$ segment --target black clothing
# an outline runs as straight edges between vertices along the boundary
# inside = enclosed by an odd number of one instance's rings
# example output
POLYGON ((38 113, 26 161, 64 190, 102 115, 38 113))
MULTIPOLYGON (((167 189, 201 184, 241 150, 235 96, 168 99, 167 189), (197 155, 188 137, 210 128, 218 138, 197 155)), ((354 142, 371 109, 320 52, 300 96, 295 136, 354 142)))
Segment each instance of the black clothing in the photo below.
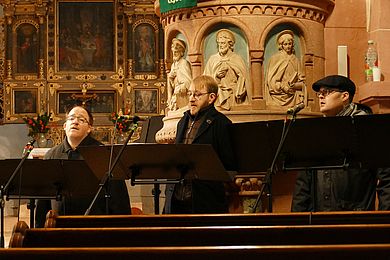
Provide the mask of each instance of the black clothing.
MULTIPOLYGON (((226 116, 215 109, 213 104, 200 111, 195 117, 191 115, 189 111, 186 111, 177 126, 176 143, 211 144, 226 170, 235 170, 235 161, 230 137, 228 131, 228 126, 232 123, 226 116)), ((224 183, 215 181, 192 180, 194 181, 185 182, 184 186, 190 186, 182 190, 178 190, 181 185, 166 185, 166 199, 164 211, 166 213, 180 214, 181 213, 228 213, 228 207, 225 192, 224 183)))
MULTIPOLYGON (((47 200, 38 200, 35 221, 35 227, 43 227, 46 217, 46 212, 55 207, 60 215, 83 215, 90 204, 95 194, 91 194, 91 196, 85 197, 80 197, 64 198, 62 202, 59 202, 47 200)), ((111 180, 109 183, 109 188, 111 197, 109 203, 109 214, 131 214, 130 203, 125 182, 121 180, 111 180)), ((66 137, 63 142, 49 150, 45 155, 45 159, 84 160, 78 150, 73 150, 69 144, 66 137)), ((104 197, 105 193, 103 189, 91 210, 90 215, 97 215, 106 214, 106 202, 104 197)), ((79 146, 88 146, 101 145, 103 144, 88 135, 80 144, 79 146)), ((97 192, 99 187, 95 187, 97 192)))
MULTIPOLYGON (((297 175, 295 190, 293 196, 291 211, 295 212, 308 211, 354 211, 375 210, 375 205, 376 189, 377 187, 379 198, 379 209, 383 210, 390 209, 390 178, 389 169, 364 169, 351 167, 346 169, 339 169, 299 172, 297 175)), ((337 116, 345 116, 368 115, 367 110, 356 104, 352 103, 343 109, 337 116)))

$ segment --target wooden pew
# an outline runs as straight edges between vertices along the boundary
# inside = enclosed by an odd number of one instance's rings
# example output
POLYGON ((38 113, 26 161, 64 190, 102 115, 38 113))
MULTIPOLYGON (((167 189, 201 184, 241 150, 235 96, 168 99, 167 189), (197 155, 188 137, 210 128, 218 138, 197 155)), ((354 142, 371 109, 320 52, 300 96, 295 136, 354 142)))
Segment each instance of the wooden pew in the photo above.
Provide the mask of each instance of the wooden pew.
POLYGON ((355 212, 322 212, 312 213, 308 212, 300 213, 267 213, 245 214, 219 214, 167 215, 105 215, 83 216, 58 216, 54 211, 50 211, 47 216, 45 227, 51 228, 86 227, 144 227, 191 226, 249 226, 290 225, 312 225, 335 224, 390 224, 390 211, 355 212))
POLYGON ((20 248, 0 249, 0 259, 22 259, 30 257, 41 260, 64 259, 91 259, 94 257, 110 257, 110 259, 122 259, 130 257, 137 259, 161 259, 180 260, 184 259, 188 260, 197 259, 247 259, 264 259, 273 260, 298 259, 302 260, 323 259, 388 259, 390 251, 390 244, 365 244, 363 245, 296 245, 264 246, 220 246, 198 247, 138 247, 116 248, 20 248))
POLYGON ((346 225, 302 225, 280 226, 211 226, 189 227, 133 227, 111 228, 42 228, 15 230, 10 241, 10 247, 120 247, 186 246, 237 246, 260 245, 314 245, 337 244, 359 244, 390 243, 390 224, 362 224, 346 225))

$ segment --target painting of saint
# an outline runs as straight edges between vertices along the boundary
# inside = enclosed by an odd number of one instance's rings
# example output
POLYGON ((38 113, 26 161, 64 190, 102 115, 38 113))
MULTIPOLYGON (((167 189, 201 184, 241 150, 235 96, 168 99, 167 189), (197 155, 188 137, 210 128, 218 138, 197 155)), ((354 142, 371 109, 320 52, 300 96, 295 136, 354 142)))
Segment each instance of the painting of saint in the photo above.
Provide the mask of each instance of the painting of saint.
POLYGON ((137 26, 135 30, 135 44, 136 50, 135 55, 136 53, 135 62, 135 72, 155 72, 155 59, 156 61, 155 54, 155 36, 154 31, 152 26, 148 24, 142 24, 137 26))
POLYGON ((14 105, 15 103, 14 109, 14 113, 16 114, 37 113, 37 91, 35 90, 27 90, 19 91, 19 90, 14 92, 14 105))
POLYGON ((38 40, 37 29, 33 25, 28 23, 25 23, 20 25, 17 29, 17 73, 36 73, 38 70, 37 62, 38 56, 38 40))

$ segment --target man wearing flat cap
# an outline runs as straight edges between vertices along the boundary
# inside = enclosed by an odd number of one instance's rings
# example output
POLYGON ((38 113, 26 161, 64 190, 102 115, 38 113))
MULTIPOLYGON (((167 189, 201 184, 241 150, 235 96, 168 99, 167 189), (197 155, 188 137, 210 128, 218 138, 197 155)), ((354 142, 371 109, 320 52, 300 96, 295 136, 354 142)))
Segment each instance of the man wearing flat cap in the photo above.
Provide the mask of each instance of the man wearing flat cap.
POLYGON ((345 116, 364 115, 372 113, 370 108, 360 104, 356 104, 352 102, 356 89, 355 84, 348 78, 343 76, 337 75, 331 75, 319 80, 313 84, 312 88, 316 93, 319 99, 320 111, 326 116, 345 116))
MULTIPOLYGON (((390 210, 390 169, 366 169, 349 167, 341 169, 312 170, 299 172, 297 175, 295 190, 293 196, 291 211, 295 212, 316 211, 356 211, 375 210, 375 200, 377 191, 379 203, 378 210, 390 210)), ((356 89, 355 84, 349 79, 343 76, 337 75, 331 75, 317 81, 312 86, 319 99, 320 110, 326 117, 335 116, 351 116, 371 114, 371 109, 360 104, 357 104, 352 102, 356 89)), ((330 136, 328 141, 332 141, 330 136)), ((328 138, 324 137, 319 136, 319 138, 328 138)))

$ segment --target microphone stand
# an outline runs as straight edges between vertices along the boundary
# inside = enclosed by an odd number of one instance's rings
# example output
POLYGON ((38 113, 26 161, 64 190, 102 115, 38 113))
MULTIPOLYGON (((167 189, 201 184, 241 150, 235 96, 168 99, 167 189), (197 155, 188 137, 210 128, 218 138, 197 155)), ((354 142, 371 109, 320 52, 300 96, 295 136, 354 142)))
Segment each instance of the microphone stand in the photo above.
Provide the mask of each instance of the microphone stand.
POLYGON ((279 156, 289 131, 293 123, 295 122, 297 112, 292 114, 292 118, 289 124, 287 126, 287 115, 284 121, 283 128, 280 141, 276 151, 274 155, 273 160, 269 169, 268 169, 262 184, 261 189, 257 198, 253 206, 251 206, 251 213, 255 213, 256 212, 262 196, 265 191, 266 187, 268 191, 269 202, 268 205, 268 212, 272 212, 272 190, 271 192, 272 184, 272 175, 276 174, 275 173, 275 170, 276 162, 279 156))
POLYGON ((130 129, 129 134, 127 138, 123 144, 111 167, 109 167, 109 170, 99 183, 99 188, 93 199, 91 203, 87 209, 84 215, 89 215, 91 210, 97 199, 103 188, 104 187, 106 191, 105 197, 106 203, 106 214, 109 214, 109 200, 110 196, 108 187, 107 187, 112 176, 112 172, 118 162, 130 139, 135 131, 138 127, 138 123, 137 123, 139 119, 136 117, 134 117, 133 122, 133 127, 130 129))
POLYGON ((35 141, 35 139, 28 143, 28 144, 25 149, 26 149, 24 154, 21 160, 16 168, 4 186, 2 184, 0 187, 0 221, 1 223, 0 228, 1 226, 0 235, 0 247, 3 248, 5 247, 4 225, 4 215, 5 201, 4 197, 7 191, 9 186, 17 174, 30 153, 33 149, 34 147, 33 145, 35 141))

